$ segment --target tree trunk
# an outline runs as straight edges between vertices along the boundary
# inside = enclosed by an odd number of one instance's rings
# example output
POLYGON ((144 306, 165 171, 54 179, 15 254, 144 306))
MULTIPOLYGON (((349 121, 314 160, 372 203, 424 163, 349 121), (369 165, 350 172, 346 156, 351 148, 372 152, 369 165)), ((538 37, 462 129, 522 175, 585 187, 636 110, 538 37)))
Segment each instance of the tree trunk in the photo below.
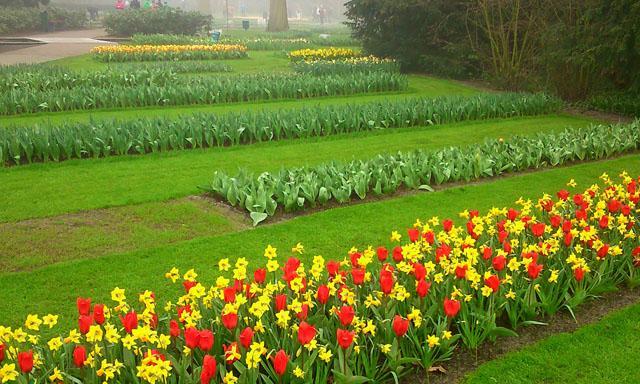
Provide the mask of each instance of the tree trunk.
POLYGON ((286 0, 270 0, 270 10, 267 31, 272 32, 277 32, 286 31, 289 29, 287 7, 286 0))

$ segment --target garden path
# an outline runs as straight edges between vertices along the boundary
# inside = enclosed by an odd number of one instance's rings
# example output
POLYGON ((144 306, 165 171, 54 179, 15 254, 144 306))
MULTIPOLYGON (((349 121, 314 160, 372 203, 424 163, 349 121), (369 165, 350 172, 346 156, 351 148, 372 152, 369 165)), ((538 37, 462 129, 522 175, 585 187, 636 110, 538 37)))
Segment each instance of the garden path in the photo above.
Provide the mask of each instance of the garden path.
POLYGON ((38 63, 88 53, 91 48, 99 45, 110 44, 109 42, 98 40, 97 37, 106 35, 103 29, 93 29, 91 30, 86 30, 66 31, 31 35, 25 37, 31 39, 40 41, 46 43, 40 45, 30 46, 13 50, 3 51, 0 50, 0 65, 8 65, 24 63, 38 63))

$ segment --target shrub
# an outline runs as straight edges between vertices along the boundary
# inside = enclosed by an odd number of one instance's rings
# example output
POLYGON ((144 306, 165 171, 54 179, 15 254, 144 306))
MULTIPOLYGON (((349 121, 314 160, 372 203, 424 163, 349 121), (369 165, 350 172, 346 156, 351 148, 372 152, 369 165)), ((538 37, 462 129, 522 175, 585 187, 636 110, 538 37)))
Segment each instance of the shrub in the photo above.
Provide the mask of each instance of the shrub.
POLYGON ((33 127, 14 127, 0 130, 0 161, 7 164, 18 164, 36 161, 58 161, 74 158, 134 154, 205 147, 238 145, 265 141, 334 135, 351 132, 450 123, 459 121, 542 114, 558 111, 560 105, 559 101, 543 95, 487 94, 467 98, 452 97, 409 99, 392 102, 331 106, 325 106, 277 111, 264 111, 222 114, 197 114, 166 118, 145 118, 122 121, 114 120, 66 123, 59 126, 49 124, 33 127))
POLYGON ((242 171, 232 177, 223 172, 216 172, 211 184, 206 190, 231 205, 250 212, 255 224, 275 214, 279 206, 287 212, 303 210, 334 201, 338 203, 347 203, 354 197, 365 199, 370 193, 376 196, 393 193, 401 189, 431 189, 431 185, 439 185, 446 182, 467 181, 530 169, 560 165, 573 161, 596 160, 635 150, 640 147, 640 119, 631 124, 610 126, 593 126, 583 129, 569 129, 559 133, 539 134, 532 137, 515 137, 507 141, 497 140, 488 140, 484 143, 463 148, 453 147, 431 152, 418 151, 393 155, 383 154, 368 160, 357 160, 346 164, 333 162, 310 167, 283 169, 276 174, 264 173, 258 176, 242 171))
POLYGON ((195 270, 170 269, 164 277, 175 286, 170 298, 149 290, 131 292, 121 288, 112 289, 109 303, 96 302, 89 297, 79 297, 68 306, 77 308, 77 319, 63 319, 54 314, 30 313, 22 324, 2 325, 3 374, 22 382, 62 378, 75 382, 92 383, 108 379, 118 383, 217 383, 223 379, 228 383, 395 383, 414 372, 428 377, 430 368, 451 358, 459 346, 475 353, 484 343, 500 336, 517 336, 519 326, 534 326, 543 316, 548 317, 565 308, 572 313, 588 298, 623 283, 637 284, 640 256, 638 215, 631 209, 639 203, 638 180, 625 173, 618 184, 603 174, 603 182, 582 190, 558 190, 556 199, 547 194, 534 201, 519 201, 510 207, 495 207, 485 213, 471 209, 460 213, 461 219, 419 218, 413 226, 379 242, 375 247, 357 245, 343 255, 329 258, 304 256, 305 246, 299 243, 286 251, 267 245, 261 262, 257 257, 218 260, 215 280, 199 276, 195 270), (58 325, 59 321, 78 324, 71 329, 58 325), (510 328, 501 325, 506 318, 510 328))
POLYGON ((210 25, 212 17, 203 15, 197 12, 186 12, 176 8, 168 7, 163 7, 155 10, 144 10, 128 9, 107 14, 103 19, 103 23, 108 33, 113 35, 122 36, 131 36, 137 34, 155 34, 162 33, 171 34, 194 35, 201 31, 210 25))
MULTIPOLYGON (((38 30, 42 30, 41 12, 38 8, 26 7, 4 7, 0 6, 0 35, 5 34, 14 34, 22 32, 30 32, 38 30)), ((84 27, 86 20, 85 12, 73 11, 57 8, 48 8, 49 16, 50 20, 59 20, 62 22, 56 27, 60 29, 74 29, 84 27)))
POLYGON ((580 105, 602 111, 623 114, 623 115, 640 117, 640 94, 635 94, 631 92, 626 93, 607 93, 591 97, 585 102, 580 104, 580 105))

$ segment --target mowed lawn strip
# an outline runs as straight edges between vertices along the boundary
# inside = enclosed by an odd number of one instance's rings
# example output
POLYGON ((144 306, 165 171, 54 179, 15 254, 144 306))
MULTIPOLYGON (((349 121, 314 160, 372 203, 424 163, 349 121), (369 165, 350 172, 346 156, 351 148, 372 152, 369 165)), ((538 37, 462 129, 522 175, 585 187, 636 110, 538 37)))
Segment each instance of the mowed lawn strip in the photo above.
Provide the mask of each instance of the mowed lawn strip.
POLYGON ((409 75, 409 89, 403 92, 388 92, 361 94, 349 96, 334 96, 300 99, 281 99, 268 101, 229 103, 210 105, 198 105, 150 107, 118 109, 106 109, 83 111, 47 112, 9 116, 0 116, 0 127, 27 126, 44 122, 59 123, 73 121, 88 121, 92 119, 133 119, 146 116, 151 117, 163 116, 168 117, 193 113, 216 113, 243 112, 249 110, 276 110, 287 108, 312 107, 318 105, 353 104, 402 99, 411 97, 468 96, 482 92, 482 90, 468 86, 452 81, 419 75, 409 75))
POLYGON ((545 116, 473 122, 417 128, 393 129, 299 140, 290 140, 241 146, 179 151, 137 156, 126 156, 92 160, 75 160, 58 163, 46 163, 0 169, 0 222, 16 221, 93 209, 158 201, 181 197, 199 192, 197 187, 210 182, 215 171, 236 172, 240 166, 254 172, 275 171, 282 167, 310 165, 328 161, 367 158, 383 153, 421 149, 437 149, 447 146, 461 146, 482 142, 485 138, 508 137, 518 134, 531 134, 587 126, 594 120, 569 116, 545 116))
POLYGON ((533 345, 481 365, 478 369, 464 380, 464 384, 499 383, 524 384, 542 383, 549 384, 555 383, 598 384, 640 383, 640 372, 637 363, 640 358, 640 344, 637 339, 640 332, 640 304, 636 304, 610 314, 599 322, 583 327, 572 333, 563 333, 549 337, 533 345))
POLYGON ((604 171, 613 176, 626 169, 632 175, 640 175, 640 155, 631 155, 612 160, 582 164, 499 179, 495 181, 447 189, 433 193, 422 193, 382 201, 337 208, 275 224, 262 226, 236 233, 197 239, 173 245, 89 259, 66 262, 27 272, 0 274, 0 290, 3 294, 0 316, 2 323, 15 326, 21 324, 28 313, 44 314, 51 312, 62 315, 62 323, 67 326, 77 323, 75 301, 78 296, 91 297, 97 302, 104 301, 110 303, 109 294, 114 287, 126 288, 130 300, 135 301, 139 292, 148 289, 155 291, 159 303, 174 299, 182 289, 180 285, 172 285, 162 276, 172 267, 179 267, 182 272, 195 267, 202 282, 211 283, 217 275, 217 261, 226 257, 235 260, 240 257, 246 257, 252 267, 262 265, 264 248, 269 244, 278 248, 281 261, 289 256, 291 247, 300 241, 305 247, 303 258, 306 262, 319 253, 327 258, 343 258, 352 246, 389 245, 389 235, 392 230, 404 232, 417 218, 426 219, 433 216, 454 218, 465 209, 487 210, 493 206, 511 206, 519 197, 538 198, 544 193, 552 193, 566 186, 568 179, 575 179, 579 189, 593 184, 604 171))

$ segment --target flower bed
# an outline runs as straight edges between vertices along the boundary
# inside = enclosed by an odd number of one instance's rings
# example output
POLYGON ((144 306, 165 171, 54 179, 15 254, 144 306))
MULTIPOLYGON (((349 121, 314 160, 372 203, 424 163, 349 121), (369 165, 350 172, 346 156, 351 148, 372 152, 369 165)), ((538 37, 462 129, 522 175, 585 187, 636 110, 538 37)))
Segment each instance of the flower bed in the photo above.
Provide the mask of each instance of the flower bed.
POLYGON ((327 47, 329 48, 311 49, 303 49, 290 52, 288 56, 292 62, 320 60, 334 60, 358 57, 362 55, 353 49, 343 48, 327 47))
POLYGON ((401 189, 420 190, 432 190, 431 186, 447 182, 468 181, 531 169, 561 165, 573 161, 596 160, 636 150, 640 147, 640 119, 631 124, 607 126, 593 126, 582 129, 568 129, 559 133, 540 134, 530 137, 514 137, 506 141, 500 139, 488 140, 484 143, 467 147, 453 147, 431 152, 417 151, 395 155, 383 154, 369 160, 355 160, 346 164, 334 162, 309 167, 282 169, 277 174, 263 173, 257 176, 241 169, 237 175, 231 176, 216 170, 211 185, 204 188, 217 198, 250 213, 255 225, 276 213, 279 206, 287 212, 300 211, 333 202, 346 203, 353 198, 364 199, 370 194, 377 196, 393 193, 401 189))
POLYGON ((185 60, 201 60, 232 59, 247 58, 247 48, 242 45, 233 45, 217 44, 215 45, 121 45, 99 46, 92 49, 91 52, 96 60, 104 62, 154 61, 185 60))
MULTIPOLYGON (((359 73, 317 77, 286 73, 268 74, 246 74, 234 76, 210 77, 193 76, 179 77, 174 81, 161 84, 160 79, 166 79, 169 75, 160 76, 156 79, 151 77, 148 83, 135 86, 115 85, 100 88, 89 86, 34 91, 18 89, 0 93, 0 115, 11 115, 47 111, 87 110, 105 108, 116 108, 170 105, 210 104, 230 102, 239 102, 281 99, 288 98, 292 99, 404 90, 408 85, 407 77, 400 74, 378 72, 374 73, 359 73)), ((121 77, 126 81, 127 75, 121 77)))
POLYGON ((78 324, 76 329, 55 331, 58 316, 30 314, 20 328, 0 327, 0 378, 3 382, 36 380, 69 382, 276 383, 332 382, 341 383, 392 382, 412 372, 423 370, 450 358, 459 345, 474 350, 485 341, 516 333, 512 330, 567 307, 572 311, 591 295, 624 282, 637 282, 640 264, 639 219, 640 181, 623 172, 619 184, 603 174, 601 182, 579 192, 572 180, 553 197, 546 194, 536 201, 521 199, 511 208, 494 208, 483 214, 475 210, 461 212, 456 222, 448 218, 419 220, 403 235, 395 231, 376 247, 351 248, 343 258, 305 257, 303 245, 297 244, 285 255, 269 245, 264 251, 265 265, 251 271, 245 258, 218 260, 220 275, 213 284, 199 280, 194 269, 181 274, 175 267, 165 275, 172 282, 182 281, 174 299, 156 297, 152 291, 139 292, 129 301, 125 289, 115 288, 111 293, 112 304, 94 303, 88 298, 77 298, 78 324), (41 340, 43 328, 61 335, 41 340), (510 328, 497 325, 506 321, 510 328))
POLYGON ((72 122, 59 125, 40 125, 36 127, 14 127, 0 131, 0 160, 5 164, 17 164, 36 161, 60 161, 72 158, 122 155, 184 149, 246 144, 264 141, 333 135, 361 131, 451 123, 461 121, 534 115, 556 112, 561 106, 560 102, 543 94, 485 94, 471 97, 451 97, 407 99, 402 101, 339 106, 319 106, 312 108, 220 114, 197 114, 166 118, 142 118, 123 121, 111 120, 85 122, 72 122))
POLYGON ((308 74, 316 76, 322 76, 340 73, 373 72, 379 71, 395 73, 400 73, 400 66, 395 60, 378 58, 373 56, 331 60, 325 60, 297 61, 292 64, 294 71, 298 73, 308 74))

